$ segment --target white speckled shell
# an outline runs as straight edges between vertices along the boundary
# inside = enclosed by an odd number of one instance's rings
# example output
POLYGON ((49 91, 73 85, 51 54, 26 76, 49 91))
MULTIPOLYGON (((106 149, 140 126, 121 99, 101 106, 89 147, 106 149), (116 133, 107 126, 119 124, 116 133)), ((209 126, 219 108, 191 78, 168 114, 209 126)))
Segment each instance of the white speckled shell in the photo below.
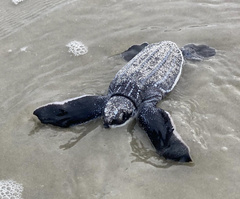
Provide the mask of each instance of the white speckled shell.
POLYGON ((173 89, 179 79, 181 73, 182 67, 184 61, 181 50, 177 46, 175 43, 168 41, 163 41, 163 42, 151 44, 146 47, 123 67, 116 75, 114 79, 110 85, 109 89, 111 93, 117 93, 122 94, 136 100, 137 101, 141 101, 147 98, 147 93, 152 90, 157 91, 161 97, 162 97, 173 89))

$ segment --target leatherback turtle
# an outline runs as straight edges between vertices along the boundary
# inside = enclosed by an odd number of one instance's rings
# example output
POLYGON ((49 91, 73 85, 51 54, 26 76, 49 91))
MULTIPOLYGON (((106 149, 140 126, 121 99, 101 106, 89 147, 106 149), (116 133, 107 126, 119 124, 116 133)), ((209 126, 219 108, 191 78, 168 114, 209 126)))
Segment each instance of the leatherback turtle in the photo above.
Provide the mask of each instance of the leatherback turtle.
POLYGON ((121 125, 133 117, 137 118, 140 125, 146 132, 155 148, 159 154, 167 159, 182 162, 191 162, 190 152, 189 148, 181 138, 175 129, 172 118, 169 113, 156 106, 159 101, 168 93, 172 90, 178 81, 181 74, 184 59, 195 60, 200 60, 215 55, 215 49, 209 47, 205 45, 199 45, 189 44, 179 49, 175 43, 168 41, 164 41, 159 43, 149 44, 145 43, 141 45, 135 45, 131 47, 126 51, 122 53, 123 58, 129 62, 118 72, 113 80, 110 84, 107 95, 103 96, 83 96, 65 101, 48 104, 35 110, 33 114, 37 116, 42 123, 63 127, 68 127, 75 124, 83 123, 96 118, 102 116, 104 121, 104 128, 121 125))

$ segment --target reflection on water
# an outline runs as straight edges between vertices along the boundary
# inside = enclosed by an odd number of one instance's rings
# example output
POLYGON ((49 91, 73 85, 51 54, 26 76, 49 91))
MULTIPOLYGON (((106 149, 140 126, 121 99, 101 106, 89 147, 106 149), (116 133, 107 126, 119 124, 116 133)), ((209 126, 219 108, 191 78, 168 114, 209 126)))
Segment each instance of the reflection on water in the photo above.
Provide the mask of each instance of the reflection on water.
MULTIPOLYGON (((157 154, 155 150, 148 149, 134 134, 135 134, 135 130, 136 120, 128 125, 128 129, 127 129, 131 136, 130 147, 131 145, 132 152, 131 154, 135 159, 131 161, 132 163, 137 162, 141 162, 147 164, 148 164, 157 168, 168 168, 174 165, 177 166, 177 165, 194 166, 194 164, 184 163, 177 163, 173 161, 167 160, 157 154)), ((149 142, 151 141, 149 140, 148 140, 149 142)), ((145 132, 140 132, 143 133, 145 132)))
MULTIPOLYGON (((68 128, 68 132, 69 131, 74 134, 75 134, 75 136, 70 138, 70 140, 65 144, 60 145, 59 148, 65 150, 72 148, 74 146, 83 138, 89 133, 90 133, 100 125, 100 123, 98 119, 95 120, 78 126, 75 126, 68 128)), ((28 135, 31 136, 37 133, 39 133, 40 129, 42 131, 47 130, 50 128, 57 131, 64 131, 66 130, 59 127, 56 127, 51 125, 47 125, 43 124, 35 118, 33 119, 35 125, 28 135), (36 120, 38 121, 35 121, 36 120)))
POLYGON ((70 139, 66 144, 60 145, 60 147, 58 148, 66 150, 72 147, 76 144, 84 137, 89 133, 91 132, 99 126, 99 122, 91 122, 87 124, 84 124, 86 125, 82 128, 78 128, 78 129, 74 131, 76 132, 72 131, 72 132, 76 133, 76 137, 70 139))

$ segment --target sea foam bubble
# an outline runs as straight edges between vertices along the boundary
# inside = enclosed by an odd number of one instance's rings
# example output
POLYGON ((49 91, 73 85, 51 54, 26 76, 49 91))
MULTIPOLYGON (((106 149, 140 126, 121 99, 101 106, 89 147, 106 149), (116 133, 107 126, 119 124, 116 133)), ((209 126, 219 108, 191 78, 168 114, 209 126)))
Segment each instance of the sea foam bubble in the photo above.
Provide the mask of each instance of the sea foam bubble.
POLYGON ((68 52, 74 54, 76 56, 83 55, 87 53, 88 51, 88 49, 82 42, 78 41, 73 41, 69 42, 66 46, 69 48, 68 52))
POLYGON ((21 2, 23 2, 23 0, 12 0, 12 2, 16 5, 20 3, 21 2))
POLYGON ((22 199, 22 195, 23 187, 22 185, 12 180, 0 180, 0 199, 22 199))

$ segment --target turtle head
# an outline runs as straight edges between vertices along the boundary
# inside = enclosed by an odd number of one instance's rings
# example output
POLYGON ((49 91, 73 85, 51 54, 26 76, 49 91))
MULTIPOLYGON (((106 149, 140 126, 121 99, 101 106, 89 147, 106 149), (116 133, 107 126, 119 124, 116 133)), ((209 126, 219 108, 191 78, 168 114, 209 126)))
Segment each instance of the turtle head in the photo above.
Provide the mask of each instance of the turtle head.
POLYGON ((134 105, 128 98, 121 96, 114 96, 110 98, 105 107, 103 116, 104 122, 104 127, 107 128, 108 128, 112 126, 118 126, 124 124, 128 119, 134 115, 136 109, 134 105))

